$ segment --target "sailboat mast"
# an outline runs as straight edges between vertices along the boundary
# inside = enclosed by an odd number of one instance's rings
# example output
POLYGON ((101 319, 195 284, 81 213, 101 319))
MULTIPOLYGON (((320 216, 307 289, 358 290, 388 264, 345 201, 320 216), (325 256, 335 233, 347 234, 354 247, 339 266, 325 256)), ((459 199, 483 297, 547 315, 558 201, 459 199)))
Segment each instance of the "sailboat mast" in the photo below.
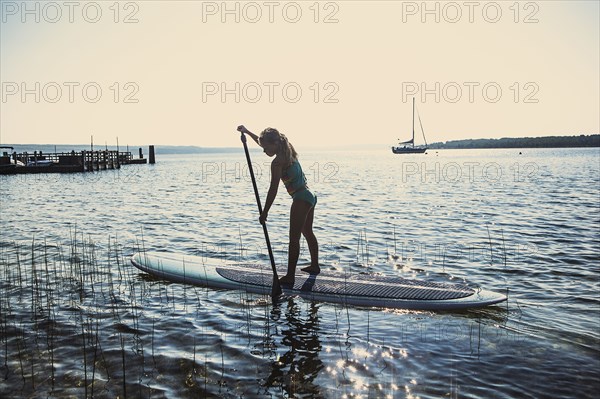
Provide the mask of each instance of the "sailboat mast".
POLYGON ((414 148, 414 120, 415 120, 414 116, 415 112, 415 99, 413 96, 413 107, 412 124, 412 145, 414 148))

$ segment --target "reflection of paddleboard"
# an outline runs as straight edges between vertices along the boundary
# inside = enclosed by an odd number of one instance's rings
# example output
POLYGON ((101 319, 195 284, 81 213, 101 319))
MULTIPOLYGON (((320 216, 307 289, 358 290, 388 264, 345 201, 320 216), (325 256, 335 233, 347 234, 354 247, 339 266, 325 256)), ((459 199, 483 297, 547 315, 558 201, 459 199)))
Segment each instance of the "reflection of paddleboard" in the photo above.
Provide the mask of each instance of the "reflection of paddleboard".
MULTIPOLYGON (((480 307, 501 302, 507 299, 505 295, 489 291, 470 288, 465 285, 423 281, 398 277, 367 274, 349 274, 341 272, 323 271, 317 276, 298 271, 293 287, 282 286, 284 294, 300 296, 312 300, 361 306, 369 306, 391 308, 434 310, 457 309, 480 307)), ((138 268, 153 275, 171 281, 224 289, 241 289, 253 293, 270 295, 273 277, 271 268, 263 264, 228 262, 220 259, 153 252, 141 252, 134 255, 131 259, 132 264, 138 268)), ((285 274, 285 270, 280 270, 280 275, 285 274)))

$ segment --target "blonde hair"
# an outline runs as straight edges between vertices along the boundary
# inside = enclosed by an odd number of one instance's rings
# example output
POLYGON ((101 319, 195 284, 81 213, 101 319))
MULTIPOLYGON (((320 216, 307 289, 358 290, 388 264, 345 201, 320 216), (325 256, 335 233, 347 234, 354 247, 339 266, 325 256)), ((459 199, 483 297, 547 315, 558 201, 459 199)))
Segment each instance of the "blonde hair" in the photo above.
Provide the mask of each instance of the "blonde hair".
POLYGON ((267 143, 274 143, 278 144, 278 154, 282 157, 284 165, 287 166, 291 164, 298 159, 298 155, 292 144, 288 140, 286 136, 278 131, 277 129, 269 127, 263 130, 260 135, 259 140, 260 144, 267 143))

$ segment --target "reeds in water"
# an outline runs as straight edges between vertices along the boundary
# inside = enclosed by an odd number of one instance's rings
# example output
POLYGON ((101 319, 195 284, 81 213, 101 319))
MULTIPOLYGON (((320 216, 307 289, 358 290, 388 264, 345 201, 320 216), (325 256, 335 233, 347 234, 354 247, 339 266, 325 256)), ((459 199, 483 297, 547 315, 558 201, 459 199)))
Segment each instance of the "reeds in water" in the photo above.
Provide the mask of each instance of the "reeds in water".
MULTIPOLYGON (((34 238, 28 243, 18 242, 0 243, 0 379, 0 397, 4 398, 37 396, 114 397, 147 397, 160 388, 153 388, 148 378, 147 362, 150 358, 155 368, 160 367, 155 346, 159 341, 154 330, 161 313, 172 313, 177 306, 174 299, 176 293, 170 294, 168 285, 144 280, 129 262, 128 255, 141 249, 138 242, 128 248, 118 243, 116 238, 110 237, 104 245, 100 245, 76 230, 72 230, 67 244, 53 245, 34 238)), ((201 304, 200 291, 187 289, 184 297, 200 309, 201 304)), ((197 356, 194 351, 194 367, 201 368, 195 361, 197 356)))

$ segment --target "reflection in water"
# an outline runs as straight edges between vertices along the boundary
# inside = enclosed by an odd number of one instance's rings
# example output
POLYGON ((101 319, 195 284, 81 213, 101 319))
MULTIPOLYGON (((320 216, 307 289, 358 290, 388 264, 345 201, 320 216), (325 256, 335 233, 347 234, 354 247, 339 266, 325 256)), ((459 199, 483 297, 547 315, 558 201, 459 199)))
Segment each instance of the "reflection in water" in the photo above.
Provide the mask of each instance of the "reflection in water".
POLYGON ((280 387, 290 398, 299 395, 310 395, 310 397, 320 397, 320 388, 313 382, 324 367, 318 356, 322 348, 319 338, 319 330, 318 305, 314 303, 308 304, 307 315, 303 313, 293 298, 288 298, 285 302, 276 304, 273 308, 271 315, 273 320, 281 326, 281 343, 287 351, 281 355, 271 364, 271 372, 266 381, 266 387, 280 387))

